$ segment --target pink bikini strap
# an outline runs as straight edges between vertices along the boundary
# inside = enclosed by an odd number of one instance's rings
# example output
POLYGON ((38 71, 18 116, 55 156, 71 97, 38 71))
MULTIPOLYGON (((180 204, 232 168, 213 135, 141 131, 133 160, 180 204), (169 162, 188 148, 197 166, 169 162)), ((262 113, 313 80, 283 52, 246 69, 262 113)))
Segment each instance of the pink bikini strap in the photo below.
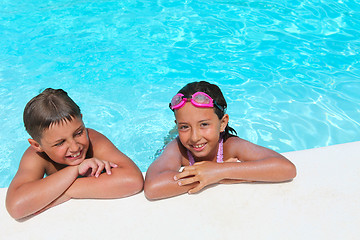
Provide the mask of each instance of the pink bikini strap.
MULTIPOLYGON (((217 156, 217 163, 223 163, 223 139, 222 137, 219 143, 219 146, 217 156)), ((189 150, 187 150, 187 153, 189 161, 190 166, 193 166, 191 165, 195 164, 195 162, 194 158, 189 150)))

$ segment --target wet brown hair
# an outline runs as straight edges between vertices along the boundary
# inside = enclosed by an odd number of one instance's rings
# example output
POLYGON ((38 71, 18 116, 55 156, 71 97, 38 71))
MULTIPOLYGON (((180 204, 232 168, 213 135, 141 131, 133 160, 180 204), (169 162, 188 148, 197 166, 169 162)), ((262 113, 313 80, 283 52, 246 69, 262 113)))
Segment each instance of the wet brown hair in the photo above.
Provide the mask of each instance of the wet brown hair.
MULTIPOLYGON (((204 81, 199 81, 201 82, 195 82, 189 83, 181 89, 180 89, 178 93, 182 93, 186 99, 187 98, 188 98, 197 92, 203 92, 209 95, 215 102, 220 108, 214 106, 214 110, 219 119, 221 120, 225 114, 226 113, 227 105, 226 101, 220 89, 217 85, 204 81)), ((230 137, 236 136, 236 131, 228 125, 227 125, 223 134, 224 141, 230 137)))
POLYGON ((81 118, 81 112, 79 107, 68 95, 65 91, 61 89, 57 89, 47 88, 41 93, 30 100, 25 107, 23 115, 23 119, 26 130, 32 138, 36 141, 40 143, 42 137, 43 131, 49 128, 53 124, 57 124, 64 121, 71 121, 75 118, 81 118))

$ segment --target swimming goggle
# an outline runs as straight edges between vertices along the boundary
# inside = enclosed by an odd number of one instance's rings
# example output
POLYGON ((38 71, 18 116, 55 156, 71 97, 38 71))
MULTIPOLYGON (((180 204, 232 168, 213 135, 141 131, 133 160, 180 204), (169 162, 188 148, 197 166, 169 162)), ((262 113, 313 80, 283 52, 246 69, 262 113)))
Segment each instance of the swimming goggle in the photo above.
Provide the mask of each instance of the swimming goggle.
POLYGON ((217 104, 215 100, 214 100, 207 94, 203 92, 197 92, 192 95, 190 99, 185 98, 183 94, 179 93, 177 94, 173 97, 169 106, 171 110, 175 110, 180 108, 184 106, 185 103, 189 101, 196 107, 209 108, 214 107, 214 105, 220 109, 223 112, 223 108, 217 104))

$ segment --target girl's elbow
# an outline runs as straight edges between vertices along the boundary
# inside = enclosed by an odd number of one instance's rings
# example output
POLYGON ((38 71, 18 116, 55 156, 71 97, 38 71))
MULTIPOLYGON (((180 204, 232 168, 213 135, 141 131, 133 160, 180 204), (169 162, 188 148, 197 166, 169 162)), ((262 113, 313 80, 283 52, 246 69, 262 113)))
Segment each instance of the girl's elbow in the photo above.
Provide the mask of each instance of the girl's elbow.
POLYGON ((155 200, 159 199, 159 196, 155 193, 159 192, 156 190, 156 185, 151 183, 151 181, 145 181, 144 186, 144 193, 145 197, 149 200, 155 200))
POLYGON ((6 203, 6 208, 10 216, 15 219, 18 220, 25 217, 27 216, 24 213, 22 205, 20 201, 16 201, 12 200, 12 201, 7 200, 6 203))

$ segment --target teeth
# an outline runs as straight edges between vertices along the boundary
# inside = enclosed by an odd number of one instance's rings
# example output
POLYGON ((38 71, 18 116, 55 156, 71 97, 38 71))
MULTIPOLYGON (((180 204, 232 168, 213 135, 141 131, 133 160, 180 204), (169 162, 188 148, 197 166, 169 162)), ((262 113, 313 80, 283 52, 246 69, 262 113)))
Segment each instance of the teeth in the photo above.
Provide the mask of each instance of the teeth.
POLYGON ((200 148, 204 146, 206 144, 201 144, 199 145, 195 145, 194 147, 196 148, 200 148))
POLYGON ((70 156, 73 158, 75 158, 79 156, 80 154, 80 152, 76 153, 78 154, 72 155, 70 156))

